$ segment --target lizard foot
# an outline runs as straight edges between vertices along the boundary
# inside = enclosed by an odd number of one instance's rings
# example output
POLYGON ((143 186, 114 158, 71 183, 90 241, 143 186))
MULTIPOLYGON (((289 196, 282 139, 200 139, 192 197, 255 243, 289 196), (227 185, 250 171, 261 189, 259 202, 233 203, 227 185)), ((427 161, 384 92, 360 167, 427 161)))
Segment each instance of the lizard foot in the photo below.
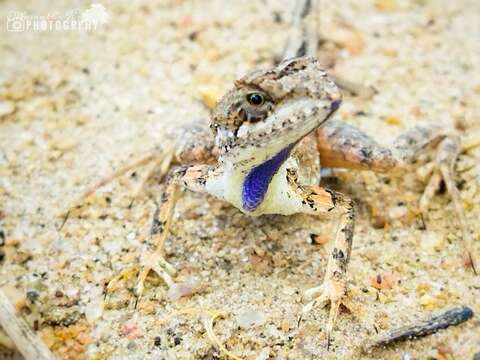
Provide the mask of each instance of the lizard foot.
POLYGON ((302 317, 309 312, 316 306, 321 306, 330 301, 330 308, 329 317, 326 328, 327 350, 330 345, 331 335, 340 307, 343 303, 342 299, 346 292, 346 285, 343 280, 327 279, 321 286, 308 289, 305 293, 305 298, 310 299, 315 298, 305 305, 302 310, 299 321, 300 322, 302 317))
POLYGON ((426 187, 419 203, 419 209, 421 214, 427 213, 429 204, 435 193, 440 187, 442 179, 444 182, 447 190, 451 197, 452 201, 460 226, 464 243, 464 262, 466 266, 471 267, 474 273, 477 273, 473 257, 472 258, 473 239, 468 227, 462 202, 459 191, 455 182, 454 175, 454 164, 460 150, 460 143, 458 137, 447 137, 439 145, 437 156, 434 163, 428 164, 427 171, 422 177, 430 176, 426 187))
POLYGON ((141 296, 145 288, 144 283, 150 271, 154 271, 167 285, 170 288, 174 283, 173 276, 175 276, 176 272, 175 268, 164 259, 163 255, 155 253, 148 256, 146 260, 142 261, 142 265, 138 266, 134 266, 124 270, 110 281, 107 286, 106 291, 107 294, 118 288, 120 282, 125 281, 137 275, 137 283, 134 289, 134 293, 138 300, 141 296))

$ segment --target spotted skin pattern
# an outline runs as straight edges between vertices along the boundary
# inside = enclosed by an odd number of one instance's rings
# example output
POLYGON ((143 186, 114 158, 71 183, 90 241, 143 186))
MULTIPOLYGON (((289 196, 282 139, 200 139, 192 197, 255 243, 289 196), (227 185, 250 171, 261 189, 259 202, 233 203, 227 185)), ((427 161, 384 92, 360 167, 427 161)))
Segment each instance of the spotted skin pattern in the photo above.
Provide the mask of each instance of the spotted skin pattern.
MULTIPOLYGON (((321 164, 326 167, 339 167, 357 169, 373 170, 377 172, 389 172, 396 169, 401 169, 414 164, 418 159, 420 154, 437 145, 446 138, 452 139, 457 143, 458 136, 444 130, 441 126, 433 124, 420 124, 409 129, 394 140, 392 144, 383 146, 355 127, 341 121, 331 121, 322 128, 316 131, 321 164)), ((458 155, 460 143, 450 147, 448 154, 444 161, 451 162, 453 156, 458 155)))

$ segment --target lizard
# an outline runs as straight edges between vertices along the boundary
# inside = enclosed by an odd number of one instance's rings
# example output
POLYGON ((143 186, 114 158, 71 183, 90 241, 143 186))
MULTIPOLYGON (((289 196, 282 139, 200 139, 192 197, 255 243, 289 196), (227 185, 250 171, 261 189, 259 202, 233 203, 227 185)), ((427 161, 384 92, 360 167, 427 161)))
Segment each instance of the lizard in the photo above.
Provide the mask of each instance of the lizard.
POLYGON ((210 129, 197 125, 190 129, 170 154, 161 158, 174 165, 169 171, 159 207, 154 216, 150 234, 152 243, 156 244, 156 250, 144 258, 140 266, 125 270, 108 284, 108 291, 113 290, 121 279, 138 273, 138 281, 134 291, 138 298, 143 293, 145 280, 150 271, 154 271, 171 287, 176 270, 165 260, 163 247, 168 236, 176 203, 183 189, 209 194, 231 204, 247 215, 256 216, 267 214, 291 215, 297 213, 305 213, 313 216, 328 213, 339 218, 338 230, 330 253, 323 283, 307 291, 306 297, 314 299, 303 307, 302 314, 306 314, 315 306, 330 302, 330 310, 326 333, 329 340, 347 285, 347 267, 351 254, 355 217, 355 204, 347 195, 320 186, 320 167, 370 170, 382 173, 403 169, 414 164, 422 153, 436 147, 437 153, 431 178, 420 201, 422 211, 427 211, 429 201, 442 178, 456 206, 464 236, 469 235, 457 188, 454 181, 454 165, 460 149, 460 142, 457 134, 434 123, 419 124, 397 137, 390 146, 383 146, 354 126, 331 118, 343 102, 341 92, 315 58, 305 56, 286 60, 273 68, 254 71, 237 80, 234 86, 219 101, 212 113, 210 129), (209 130, 214 136, 208 137, 209 130))
MULTIPOLYGON (((173 286, 176 270, 164 259, 164 245, 171 227, 175 205, 184 189, 212 195, 231 204, 250 217, 271 214, 289 215, 297 213, 305 213, 314 216, 327 213, 339 219, 338 229, 329 255, 323 283, 306 291, 305 297, 313 299, 302 308, 301 315, 306 314, 316 306, 329 302, 330 308, 326 329, 327 348, 339 310, 347 291, 347 267, 351 255, 355 218, 355 203, 347 195, 320 186, 321 168, 341 168, 390 173, 415 165, 421 155, 436 148, 430 179, 420 200, 420 212, 427 211, 429 202, 443 179, 454 204, 464 239, 469 246, 471 239, 457 187, 454 180, 454 166, 460 150, 460 137, 453 131, 432 123, 419 124, 407 130, 387 146, 382 145, 358 129, 344 122, 331 119, 342 103, 342 94, 335 82, 313 56, 299 56, 298 50, 290 51, 290 56, 272 68, 252 71, 236 81, 233 86, 218 102, 212 112, 209 127, 194 123, 180 129, 176 144, 148 154, 123 167, 86 190, 73 207, 100 186, 138 165, 149 163, 149 168, 134 194, 134 199, 153 170, 159 166, 166 179, 165 189, 161 197, 161 202, 154 215, 149 236, 156 249, 143 258, 140 265, 125 270, 109 282, 106 292, 114 290, 120 281, 135 274, 138 278, 134 291, 137 299, 143 294, 146 277, 152 270, 169 286, 173 286)), ((473 261, 467 250, 467 256, 475 272, 473 261)))

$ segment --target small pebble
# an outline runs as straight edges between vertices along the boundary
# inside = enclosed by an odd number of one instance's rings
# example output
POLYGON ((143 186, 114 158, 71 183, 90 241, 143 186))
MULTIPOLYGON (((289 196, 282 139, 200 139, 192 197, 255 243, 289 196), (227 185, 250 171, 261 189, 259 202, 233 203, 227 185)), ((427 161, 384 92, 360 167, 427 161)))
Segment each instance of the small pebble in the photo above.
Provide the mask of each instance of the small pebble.
POLYGON ((86 319, 89 323, 93 323, 97 320, 103 315, 104 305, 104 299, 103 295, 100 295, 88 303, 84 310, 86 319))
POLYGON ((375 6, 378 10, 386 12, 394 11, 398 9, 398 5, 396 1, 394 0, 378 0, 375 2, 375 6))
POLYGON ((33 304, 34 303, 38 300, 39 296, 39 293, 35 290, 28 290, 26 294, 27 299, 33 304))
POLYGON ((394 277, 392 273, 387 271, 379 271, 371 280, 371 285, 377 289, 381 290, 386 289, 391 289, 394 285, 395 281, 394 277))
POLYGON ((126 337, 131 340, 132 340, 143 337, 143 332, 142 330, 135 321, 131 320, 129 320, 123 324, 121 331, 122 335, 126 337))
POLYGON ((295 294, 295 293, 297 289, 293 288, 294 287, 285 286, 284 288, 283 286, 282 292, 286 295, 291 295, 295 294))
POLYGON ((273 359, 269 356, 270 354, 270 349, 268 348, 264 348, 256 355, 255 360, 268 360, 273 359))
POLYGON ((420 305, 421 305, 427 310, 432 310, 440 308, 444 305, 443 301, 439 298, 431 295, 430 294, 426 294, 422 296, 421 296, 419 300, 420 305))
POLYGON ((385 217, 381 215, 375 215, 377 216, 372 216, 372 226, 376 229, 383 229, 387 225, 387 221, 385 217))
POLYGON ((330 241, 330 237, 326 235, 324 235, 312 234, 314 233, 310 234, 310 239, 312 244, 321 245, 323 245, 330 241))
POLYGON ((393 219, 399 219, 405 216, 408 212, 408 210, 406 206, 398 206, 391 208, 388 213, 390 218, 393 219))
POLYGON ((0 119, 8 115, 12 114, 15 110, 15 103, 14 103, 10 101, 0 101, 0 119))
POLYGON ((168 291, 168 296, 170 300, 176 300, 182 297, 190 296, 194 294, 198 291, 199 285, 197 280, 193 279, 189 279, 185 282, 181 283, 176 283, 171 286, 168 291))
POLYGON ((209 109, 213 109, 218 101, 222 95, 222 94, 218 89, 210 87, 202 86, 200 89, 200 94, 202 101, 209 109))
POLYGON ((390 125, 400 125, 402 123, 400 119, 396 116, 391 115, 386 117, 385 118, 384 122, 390 125))
POLYGON ((136 237, 136 233, 132 231, 133 232, 128 233, 127 236, 127 240, 130 242, 134 241, 136 237))
POLYGON ((436 233, 437 232, 429 231, 425 231, 427 232, 423 232, 421 237, 420 244, 421 248, 425 250, 433 252, 434 251, 438 251, 442 249, 444 244, 443 237, 436 233))
POLYGON ((439 356, 438 357, 440 360, 445 359, 445 360, 448 359, 452 358, 453 352, 450 346, 447 345, 443 343, 441 343, 437 345, 437 351, 439 356))
POLYGON ((236 315, 236 319, 238 326, 239 326, 245 329, 263 325, 266 321, 265 316, 263 313, 253 310, 248 310, 236 315))
POLYGON ((93 339, 92 338, 89 334, 83 332, 79 334, 78 335, 76 338, 77 341, 83 345, 86 345, 92 343, 93 339))

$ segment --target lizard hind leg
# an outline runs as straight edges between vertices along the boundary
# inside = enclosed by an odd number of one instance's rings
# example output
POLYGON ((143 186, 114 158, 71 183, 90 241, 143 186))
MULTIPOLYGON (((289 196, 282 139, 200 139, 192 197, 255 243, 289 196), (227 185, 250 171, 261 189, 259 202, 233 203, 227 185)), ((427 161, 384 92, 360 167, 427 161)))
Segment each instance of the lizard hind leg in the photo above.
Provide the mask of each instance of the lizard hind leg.
POLYGON ((84 191, 65 209, 58 215, 64 219, 59 229, 61 229, 67 220, 69 215, 72 210, 81 206, 85 200, 101 187, 109 183, 135 168, 147 164, 148 166, 138 184, 133 191, 132 199, 128 207, 131 207, 136 199, 144 188, 147 181, 151 178, 152 174, 158 172, 161 179, 165 178, 173 164, 183 165, 192 164, 211 164, 216 162, 217 151, 214 141, 210 135, 210 131, 206 122, 202 121, 197 121, 190 124, 186 124, 177 129, 171 136, 175 139, 172 144, 167 144, 163 149, 151 151, 146 154, 135 159, 106 176, 101 178, 91 185, 84 191))
POLYGON ((427 211, 429 203, 435 192, 439 188, 442 178, 452 201, 453 205, 458 218, 463 239, 465 243, 465 251, 464 258, 465 264, 469 265, 476 275, 477 271, 472 254, 471 249, 473 249, 473 238, 467 223, 464 209, 459 191, 455 182, 454 175, 455 173, 454 168, 457 157, 461 149, 460 140, 457 136, 453 135, 447 137, 440 142, 434 162, 434 167, 430 179, 420 200, 419 204, 420 212, 424 213, 427 211))
POLYGON ((438 188, 442 180, 444 181, 453 204, 460 226, 464 243, 465 261, 476 272, 471 253, 473 242, 467 223, 459 192, 454 180, 454 166, 460 150, 460 139, 457 135, 436 124, 427 123, 412 127, 396 138, 390 146, 383 146, 357 128, 340 121, 332 121, 316 131, 322 166, 334 168, 345 168, 367 170, 384 173, 402 170, 411 165, 415 165, 420 156, 432 149, 436 149, 436 155, 430 170, 431 176, 419 203, 421 213, 426 212, 430 201, 438 188))
POLYGON ((420 213, 423 214, 427 212, 429 204, 436 191, 440 188, 442 179, 451 198, 458 221, 462 235, 464 251, 464 263, 471 268, 474 273, 477 274, 475 263, 472 255, 473 243, 473 239, 467 223, 464 209, 459 191, 455 181, 455 164, 460 153, 461 149, 460 139, 458 135, 452 132, 446 131, 436 124, 426 124, 424 125, 419 125, 407 131, 396 139, 393 144, 392 152, 398 163, 397 167, 400 168, 404 165, 408 165, 413 164, 421 153, 430 148, 435 148, 436 153, 433 162, 430 178, 420 199, 419 204, 420 213))
POLYGON ((63 220, 60 229, 64 226, 72 210, 80 207, 86 199, 92 195, 96 191, 103 186, 111 182, 125 174, 129 171, 142 165, 149 164, 144 176, 142 178, 134 191, 131 205, 141 191, 159 164, 162 178, 165 176, 169 169, 173 160, 174 149, 170 146, 160 152, 156 151, 149 152, 142 156, 135 159, 114 171, 110 174, 101 178, 89 186, 65 209, 60 212, 59 216, 63 216, 63 220))

